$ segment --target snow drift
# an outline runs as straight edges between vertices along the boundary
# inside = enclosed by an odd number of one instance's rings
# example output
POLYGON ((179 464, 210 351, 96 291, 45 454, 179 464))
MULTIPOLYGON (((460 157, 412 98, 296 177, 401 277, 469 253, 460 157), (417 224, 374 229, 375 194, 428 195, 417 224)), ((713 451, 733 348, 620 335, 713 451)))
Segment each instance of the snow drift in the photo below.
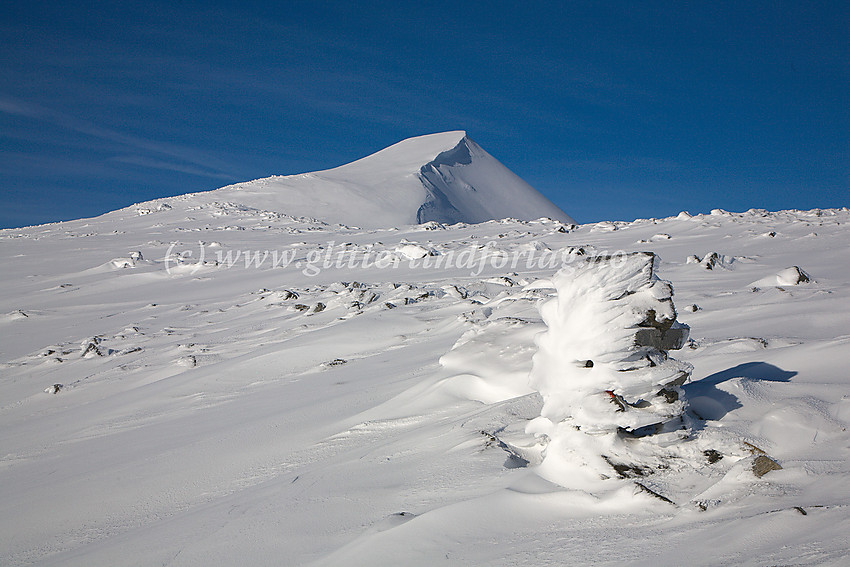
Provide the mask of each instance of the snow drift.
POLYGON ((547 217, 569 223, 575 222, 559 208, 471 140, 464 131, 453 131, 411 138, 349 164, 323 171, 294 175, 269 177, 225 187, 209 193, 219 199, 238 202, 253 207, 321 220, 327 222, 376 228, 417 224, 433 221, 444 223, 476 223, 509 217, 525 220, 547 217))

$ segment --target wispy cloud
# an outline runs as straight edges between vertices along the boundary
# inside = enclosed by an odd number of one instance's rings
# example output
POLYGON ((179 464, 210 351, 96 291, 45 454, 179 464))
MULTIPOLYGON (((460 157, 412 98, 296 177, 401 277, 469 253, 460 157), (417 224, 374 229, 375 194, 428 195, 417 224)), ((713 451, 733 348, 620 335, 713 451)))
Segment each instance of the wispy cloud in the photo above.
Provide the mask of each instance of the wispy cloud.
POLYGON ((148 168, 159 169, 218 179, 233 181, 237 181, 239 179, 232 175, 208 170, 203 168, 190 165, 186 165, 135 155, 115 156, 110 161, 140 166, 148 168))
POLYGON ((5 98, 0 98, 0 112, 18 116, 24 116, 38 118, 39 116, 38 112, 29 105, 5 98))
POLYGON ((52 125, 116 144, 123 147, 142 151, 161 157, 141 156, 116 156, 111 160, 157 169, 165 169, 220 179, 234 180, 238 178, 225 163, 196 149, 169 143, 130 135, 86 121, 58 111, 0 96, 0 113, 38 120, 52 125), (163 160, 161 156, 172 158, 171 162, 163 160))

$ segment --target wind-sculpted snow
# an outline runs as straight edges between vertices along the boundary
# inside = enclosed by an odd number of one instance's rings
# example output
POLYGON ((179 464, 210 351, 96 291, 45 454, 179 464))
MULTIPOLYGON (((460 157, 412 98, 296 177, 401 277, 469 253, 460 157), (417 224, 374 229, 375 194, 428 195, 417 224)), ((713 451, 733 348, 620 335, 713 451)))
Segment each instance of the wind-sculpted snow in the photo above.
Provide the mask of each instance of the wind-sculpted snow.
MULTIPOLYGON (((557 297, 540 307, 549 330, 538 338, 539 349, 530 379, 532 385, 542 393, 544 399, 543 416, 554 424, 570 417, 582 431, 591 434, 617 432, 618 428, 630 431, 662 422, 682 412, 681 403, 658 403, 656 393, 674 381, 678 387, 690 373, 690 367, 668 358, 663 345, 667 335, 675 334, 678 339, 687 338, 687 327, 675 326, 676 313, 672 301, 672 290, 669 283, 658 279, 653 270, 654 254, 634 254, 620 256, 583 258, 555 274, 551 284, 558 290, 557 297)), ((681 349, 681 340, 675 340, 673 346, 681 349)))
POLYGON ((705 466, 705 455, 711 455, 715 462, 736 450, 728 441, 705 451, 693 435, 682 386, 686 383, 694 367, 669 357, 667 351, 683 347, 688 336, 688 327, 677 322, 670 283, 659 279, 655 272, 656 255, 644 252, 614 256, 589 256, 562 269, 550 281, 558 294, 539 308, 548 329, 536 337, 538 348, 530 374, 530 385, 543 395, 542 413, 525 428, 543 444, 538 472, 543 478, 569 488, 583 490, 599 495, 614 492, 622 499, 623 479, 642 478, 634 486, 666 503, 675 504, 668 496, 647 487, 646 482, 657 482, 653 475, 670 467, 669 461, 678 460, 676 477, 689 465, 698 470, 705 466))
MULTIPOLYGON (((724 212, 573 227, 565 220, 512 220, 363 229, 329 224, 308 213, 240 199, 202 194, 161 199, 89 219, 0 232, 0 565, 197 565, 230 564, 414 565, 711 564, 842 564, 848 554, 850 490, 850 386, 846 370, 850 322, 850 211, 724 212), (526 428, 544 412, 544 400, 529 381, 538 334, 548 329, 538 308, 557 297, 551 278, 588 258, 653 251, 657 273, 674 286, 678 320, 692 329, 684 347, 671 355, 694 368, 690 381, 681 386, 687 439, 636 435, 627 453, 607 451, 597 465, 612 481, 575 482, 568 488, 545 479, 549 445, 526 428)), ((598 329, 576 325, 577 338, 561 345, 604 370, 605 353, 578 354, 579 346, 599 348, 598 329)), ((578 436, 563 464, 579 469, 580 458, 600 454, 599 445, 578 436)), ((442 156, 435 170, 447 178, 477 160, 464 166, 463 154, 442 156)), ((414 173, 462 138, 446 147, 423 148, 430 157, 404 166, 414 173)), ((635 406, 624 382, 605 387, 635 406)), ((625 418, 608 395, 603 408, 625 418)))

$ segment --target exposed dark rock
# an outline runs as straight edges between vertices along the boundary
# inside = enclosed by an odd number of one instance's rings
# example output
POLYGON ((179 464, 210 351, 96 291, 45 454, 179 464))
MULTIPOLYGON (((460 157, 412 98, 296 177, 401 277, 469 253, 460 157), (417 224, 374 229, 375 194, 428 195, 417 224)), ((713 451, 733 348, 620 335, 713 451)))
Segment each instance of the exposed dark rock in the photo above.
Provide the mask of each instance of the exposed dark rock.
POLYGON ((689 327, 675 321, 674 324, 662 334, 662 338, 660 350, 664 351, 681 349, 686 343, 689 337, 689 327))
POLYGON ((659 390, 658 395, 664 397, 667 403, 673 403, 679 400, 679 394, 676 390, 670 389, 665 389, 659 390))
POLYGON ((725 268, 724 264, 725 258, 716 252, 710 252, 701 258, 696 255, 691 255, 686 259, 686 263, 691 264, 698 264, 707 270, 712 270, 718 267, 725 268))
POLYGON ((712 270, 720 261, 719 255, 715 252, 711 252, 704 257, 700 263, 702 264, 704 268, 708 270, 712 270))
POLYGON ((635 484, 640 490, 644 492, 667 503, 671 504, 675 506, 674 502, 668 498, 650 489, 643 484, 639 482, 635 482, 635 484))
POLYGON ((662 334, 659 329, 652 327, 646 328, 639 328, 635 334, 635 345, 655 348, 660 349, 662 340, 662 334))
POLYGON ((652 468, 640 465, 619 463, 613 461, 606 456, 602 457, 615 471, 620 478, 630 478, 646 476, 653 473, 652 468))
POLYGON ((117 354, 121 355, 125 355, 143 351, 142 347, 135 346, 137 347, 129 347, 125 349, 123 349, 117 352, 117 354))
POLYGON ((627 403, 623 397, 617 394, 611 390, 606 390, 605 393, 609 396, 611 400, 618 408, 616 411, 621 412, 625 412, 626 410, 627 403))
POLYGON ((81 356, 85 357, 98 356, 103 356, 103 354, 100 350, 95 341, 90 341, 84 348, 81 356))
POLYGON ((781 470, 782 466, 766 455, 758 455, 753 462, 752 469, 756 477, 760 478, 771 471, 776 470, 781 470))
POLYGON ((723 458, 722 454, 716 450, 710 449, 703 452, 707 459, 709 464, 713 464, 719 461, 723 458))
POLYGON ((685 372, 680 372, 678 376, 673 380, 665 384, 665 388, 669 388, 681 386, 686 382, 690 375, 689 373, 685 372))
MULTIPOLYGON (((669 322, 672 324, 666 329, 662 330, 665 325, 645 327, 638 328, 635 334, 635 346, 649 347, 663 351, 681 349, 686 343, 689 336, 689 327, 678 323, 669 322)), ((651 316, 654 317, 654 311, 651 316)))

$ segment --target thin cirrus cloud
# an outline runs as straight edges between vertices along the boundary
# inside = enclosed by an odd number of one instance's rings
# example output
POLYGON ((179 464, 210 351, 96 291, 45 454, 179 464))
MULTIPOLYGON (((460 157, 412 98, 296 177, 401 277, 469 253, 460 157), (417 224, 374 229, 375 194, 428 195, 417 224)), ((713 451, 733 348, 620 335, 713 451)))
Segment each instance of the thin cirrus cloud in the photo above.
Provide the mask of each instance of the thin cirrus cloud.
POLYGON ((236 181, 236 177, 230 174, 212 171, 196 166, 180 164, 137 155, 123 155, 111 158, 110 161, 120 163, 135 165, 147 168, 171 171, 193 175, 225 180, 236 181))
POLYGON ((10 115, 37 120, 68 130, 116 144, 121 147, 172 158, 167 160, 157 157, 133 155, 116 155, 110 161, 135 165, 148 168, 173 171, 218 179, 233 180, 237 179, 228 166, 213 158, 191 148, 124 134, 77 118, 58 111, 4 97, 0 101, 0 112, 10 115))

